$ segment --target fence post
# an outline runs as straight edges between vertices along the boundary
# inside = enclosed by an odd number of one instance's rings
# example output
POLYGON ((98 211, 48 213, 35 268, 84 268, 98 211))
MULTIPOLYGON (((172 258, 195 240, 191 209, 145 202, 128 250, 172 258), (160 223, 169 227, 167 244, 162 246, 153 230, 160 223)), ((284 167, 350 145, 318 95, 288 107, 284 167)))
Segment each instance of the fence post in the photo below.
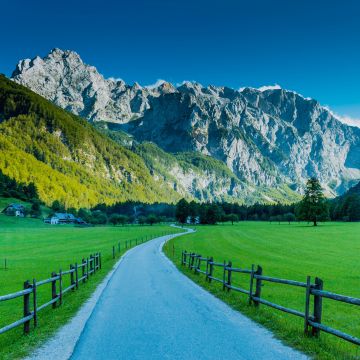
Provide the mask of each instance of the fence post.
POLYGON ((250 285, 249 294, 249 298, 248 302, 250 306, 252 302, 253 287, 254 273, 254 264, 252 264, 250 278, 250 285))
POLYGON ((59 300, 59 304, 62 305, 62 271, 60 268, 59 275, 59 296, 60 296, 59 300))
POLYGON ((118 244, 118 251, 120 254, 120 241, 118 244))
MULTIPOLYGON (((255 297, 259 299, 260 299, 261 295, 262 280, 257 278, 256 279, 256 284, 255 297)), ((261 276, 262 274, 262 267, 258 265, 256 270, 255 275, 261 276)), ((257 308, 258 307, 260 303, 258 300, 254 300, 254 304, 257 308)))
POLYGON ((78 288, 79 283, 78 280, 78 265, 76 261, 75 266, 75 286, 77 290, 78 288))
POLYGON ((94 260, 93 255, 90 255, 89 262, 90 260, 90 275, 93 275, 94 271, 94 260))
POLYGON ((200 261, 201 256, 199 253, 197 256, 197 262, 194 270, 195 272, 195 273, 199 274, 200 267, 201 261, 201 259, 200 261))
POLYGON ((86 273, 86 277, 88 281, 89 277, 89 258, 87 258, 86 263, 86 271, 87 269, 86 273))
POLYGON ((100 270, 102 266, 101 259, 101 252, 99 252, 99 266, 100 270))
POLYGON ((208 280, 209 270, 209 259, 207 256, 206 263, 206 280, 208 280))
MULTIPOLYGON (((322 296, 318 295, 314 295, 314 315, 313 313, 315 323, 321 324, 322 316, 322 296)), ((318 290, 322 290, 323 288, 323 281, 320 279, 316 277, 315 280, 315 289, 318 290)), ((312 335, 318 337, 320 336, 320 329, 313 327, 312 328, 312 335)))
MULTIPOLYGON (((31 315, 30 306, 30 293, 23 295, 24 309, 24 317, 31 315)), ((24 324, 24 333, 29 333, 30 329, 30 320, 27 320, 24 324)), ((28 280, 24 282, 24 290, 31 288, 31 286, 29 280, 28 280)))
POLYGON ((213 257, 210 257, 209 262, 209 268, 210 266, 208 278, 209 283, 211 283, 211 279, 212 281, 211 277, 213 276, 213 257))
POLYGON ((183 260, 182 265, 186 265, 186 262, 187 252, 185 249, 183 256, 184 256, 183 260))
POLYGON ((33 279, 33 286, 32 284, 33 292, 33 313, 34 327, 38 326, 37 325, 37 290, 36 279, 33 279))
POLYGON ((195 268, 194 267, 195 258, 196 254, 194 253, 192 254, 191 265, 191 269, 195 268))
MULTIPOLYGON (((56 288, 56 279, 54 279, 53 281, 52 279, 51 285, 52 299, 55 299, 57 297, 56 288)), ((58 275, 54 272, 52 272, 51 275, 52 278, 56 278, 57 276, 58 275)), ((56 302, 57 301, 53 302, 52 307, 52 308, 56 308, 56 302)))
MULTIPOLYGON (((70 272, 70 279, 71 285, 75 285, 75 278, 74 275, 75 269, 73 264, 70 264, 70 270, 72 270, 72 272, 70 272)), ((74 291, 75 290, 75 286, 71 289, 74 291)))
POLYGON ((228 288, 227 286, 228 293, 231 289, 231 283, 232 269, 231 271, 232 266, 232 262, 230 260, 228 263, 228 273, 227 282, 228 288))
POLYGON ((86 264, 84 257, 82 260, 82 278, 83 278, 82 282, 85 283, 85 262, 86 264))
POLYGON ((308 332, 308 330, 309 322, 308 324, 309 316, 310 300, 311 282, 310 276, 307 276, 306 287, 305 303, 304 322, 304 332, 307 336, 308 332))
POLYGON ((223 283, 222 281, 223 285, 223 289, 224 291, 226 287, 225 283, 226 285, 226 279, 225 281, 226 277, 226 262, 224 259, 223 266, 223 283))
POLYGON ((113 246, 112 249, 112 254, 114 260, 115 258, 115 246, 113 246))

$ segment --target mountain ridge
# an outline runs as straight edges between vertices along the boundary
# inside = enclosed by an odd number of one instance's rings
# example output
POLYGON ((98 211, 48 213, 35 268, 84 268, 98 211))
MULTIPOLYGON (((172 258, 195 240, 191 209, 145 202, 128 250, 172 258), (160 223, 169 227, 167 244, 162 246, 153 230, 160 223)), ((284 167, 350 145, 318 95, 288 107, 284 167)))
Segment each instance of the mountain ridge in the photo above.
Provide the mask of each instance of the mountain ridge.
POLYGON ((142 87, 138 84, 128 85, 122 80, 106 79, 92 66, 84 64, 79 55, 73 52, 55 49, 45 57, 20 61, 12 76, 13 80, 26 86, 58 105, 93 122, 103 121, 118 124, 123 131, 130 133, 138 142, 151 141, 167 152, 198 152, 221 161, 234 173, 239 180, 255 187, 262 186, 277 188, 286 185, 300 192, 308 177, 315 176, 319 178, 328 195, 333 196, 340 194, 360 178, 360 129, 345 125, 328 110, 315 100, 306 98, 294 92, 278 88, 262 89, 245 88, 240 91, 226 87, 204 86, 198 83, 186 82, 177 87, 166 82, 150 87, 142 87))
POLYGON ((152 177, 147 167, 139 156, 100 133, 86 121, 58 107, 26 88, 0 76, 0 147, 1 151, 0 168, 5 175, 24 183, 34 182, 37 186, 40 197, 48 206, 55 200, 59 200, 67 207, 91 207, 103 202, 109 204, 130 200, 148 203, 160 201, 175 202, 180 196, 170 188, 159 185, 152 177))

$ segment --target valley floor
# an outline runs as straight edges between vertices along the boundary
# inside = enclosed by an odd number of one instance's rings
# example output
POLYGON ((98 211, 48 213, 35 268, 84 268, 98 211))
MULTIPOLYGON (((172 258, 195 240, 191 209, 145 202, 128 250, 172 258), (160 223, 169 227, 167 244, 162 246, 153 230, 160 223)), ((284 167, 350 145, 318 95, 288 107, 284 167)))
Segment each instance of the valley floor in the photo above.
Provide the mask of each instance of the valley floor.
MULTIPOLYGON (((248 306, 248 296, 233 292, 223 292, 222 285, 214 283, 208 284, 203 274, 197 275, 180 265, 182 250, 198 253, 204 257, 213 256, 215 261, 222 262, 231 260, 234 267, 249 268, 253 264, 262 266, 264 275, 305 282, 307 275, 320 277, 324 282, 324 290, 360 298, 359 282, 360 278, 359 255, 360 251, 360 223, 324 223, 317 227, 302 223, 282 224, 263 222, 242 222, 235 224, 221 224, 214 226, 196 226, 196 233, 171 240, 166 249, 167 255, 175 262, 179 269, 203 287, 236 309, 269 328, 279 337, 291 345, 319 359, 356 359, 360 357, 359 347, 322 332, 320 339, 306 338, 303 334, 303 319, 292 316, 262 305, 258 310, 248 306), (174 244, 175 253, 173 258, 172 248, 174 244)), ((323 323, 358 337, 360 336, 359 307, 323 299, 323 323)), ((304 312, 304 289, 266 282, 262 289, 262 298, 304 312)), ((246 275, 233 274, 233 285, 248 288, 249 279, 246 275)), ((219 268, 214 275, 221 278, 223 270, 219 268)))
MULTIPOLYGON (((55 309, 47 308, 40 312, 38 318, 38 327, 34 329, 31 321, 31 331, 27 336, 23 336, 23 330, 21 326, 4 334, 0 335, 0 360, 17 359, 31 353, 33 349, 43 342, 61 326, 70 320, 81 306, 90 296, 101 281, 112 268, 116 260, 112 259, 112 247, 115 246, 117 258, 125 252, 125 240, 133 247, 141 239, 145 241, 167 233, 175 233, 181 231, 166 225, 142 226, 103 226, 83 228, 69 225, 48 225, 36 219, 10 217, 0 214, 0 296, 21 290, 25 280, 37 279, 37 281, 49 278, 52 271, 68 270, 71 263, 80 262, 83 257, 87 257, 96 252, 102 252, 102 268, 74 293, 65 294, 62 305, 55 309), (121 245, 120 253, 118 249, 119 241, 121 245), (6 258, 8 268, 4 268, 6 258)), ((0 302, 0 328, 13 322, 23 316, 22 297, 11 301, 0 302)), ((38 304, 43 304, 51 299, 51 288, 49 284, 38 288, 38 304)), ((64 280, 63 288, 69 285, 68 275, 64 280)))
MULTIPOLYGON (((305 356, 285 346, 273 337, 271 333, 242 315, 200 288, 181 274, 161 252, 161 244, 171 235, 158 238, 130 250, 124 257, 104 290, 79 339, 71 357, 73 360, 87 358, 91 353, 91 359, 168 359, 219 359, 223 358, 244 360, 257 359, 306 359, 305 356)), ((44 349, 44 353, 54 359, 65 359, 59 355, 59 340, 56 336, 50 344, 53 354, 44 349)), ((36 359, 43 359, 41 348, 36 359)))

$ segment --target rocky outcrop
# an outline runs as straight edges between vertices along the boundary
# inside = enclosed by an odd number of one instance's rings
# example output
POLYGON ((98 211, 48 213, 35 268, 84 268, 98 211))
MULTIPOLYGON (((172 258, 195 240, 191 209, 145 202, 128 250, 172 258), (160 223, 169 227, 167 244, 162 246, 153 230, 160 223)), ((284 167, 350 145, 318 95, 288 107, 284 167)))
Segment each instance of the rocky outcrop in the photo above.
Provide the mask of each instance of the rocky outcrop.
POLYGON ((262 89, 245 88, 241 90, 212 86, 204 87, 199 84, 187 82, 178 87, 163 82, 151 87, 142 87, 138 84, 128 85, 122 80, 104 79, 94 67, 84 64, 77 53, 55 49, 44 58, 21 60, 12 76, 13 80, 26 86, 60 106, 93 122, 102 121, 119 124, 123 130, 131 134, 138 141, 152 141, 169 153, 195 151, 219 160, 226 164, 240 182, 259 187, 278 188, 286 184, 294 190, 300 190, 309 176, 317 176, 329 195, 341 193, 360 178, 360 129, 343 124, 328 110, 312 99, 307 99, 294 92, 278 88, 262 89))

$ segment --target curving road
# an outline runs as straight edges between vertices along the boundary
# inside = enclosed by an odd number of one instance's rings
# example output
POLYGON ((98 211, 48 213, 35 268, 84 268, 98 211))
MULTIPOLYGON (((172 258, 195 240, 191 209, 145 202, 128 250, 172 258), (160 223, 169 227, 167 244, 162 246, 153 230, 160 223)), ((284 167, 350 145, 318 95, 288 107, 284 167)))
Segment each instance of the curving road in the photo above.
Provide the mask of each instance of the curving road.
POLYGON ((162 254, 161 247, 163 242, 171 236, 165 236, 136 247, 128 252, 108 283, 86 325, 75 347, 71 359, 107 359, 222 359, 306 359, 305 356, 284 345, 273 337, 271 333, 234 310, 198 286, 178 271, 172 263, 162 254))

